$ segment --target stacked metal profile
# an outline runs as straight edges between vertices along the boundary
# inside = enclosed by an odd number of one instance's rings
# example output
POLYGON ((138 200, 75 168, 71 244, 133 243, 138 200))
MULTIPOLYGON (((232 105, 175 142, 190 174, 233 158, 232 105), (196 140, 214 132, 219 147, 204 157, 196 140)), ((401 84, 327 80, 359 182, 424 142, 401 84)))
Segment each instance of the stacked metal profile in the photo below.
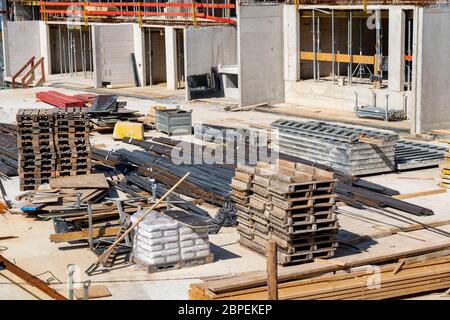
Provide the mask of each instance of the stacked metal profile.
POLYGON ((58 156, 58 161, 56 167, 56 176, 70 176, 90 173, 91 167, 91 152, 89 140, 89 117, 86 109, 74 107, 64 108, 55 109, 54 116, 54 137, 56 152, 58 156))
POLYGON ((278 245, 278 263, 283 265, 303 263, 319 258, 327 258, 333 256, 338 244, 336 237, 338 229, 338 222, 335 210, 335 196, 334 189, 337 181, 332 173, 303 164, 279 160, 277 166, 259 162, 252 177, 247 171, 247 178, 241 179, 244 175, 243 170, 238 170, 235 179, 240 181, 251 178, 251 182, 246 185, 242 184, 239 192, 248 192, 247 203, 241 201, 233 189, 233 199, 237 202, 238 214, 238 230, 240 234, 240 244, 265 256, 267 241, 274 240, 278 245))
POLYGON ((394 171, 395 166, 394 159, 394 145, 399 138, 398 134, 390 131, 373 129, 369 128, 314 121, 304 122, 280 119, 272 123, 272 130, 276 137, 281 152, 297 156, 304 159, 326 165, 339 172, 354 175, 360 175, 394 171))
POLYGON ((403 140, 399 140, 395 145, 395 162, 397 170, 406 170, 408 169, 435 166, 439 165, 443 160, 448 148, 430 144, 403 140))
POLYGON ((386 108, 383 108, 371 106, 362 106, 357 108, 356 113, 357 117, 367 118, 371 118, 383 120, 388 121, 396 121, 405 120, 407 117, 404 111, 402 110, 386 110, 386 108), (387 113, 387 118, 386 116, 387 113))
POLYGON ((445 155, 445 162, 439 165, 439 166, 441 169, 441 176, 440 174, 441 180, 439 184, 440 187, 450 189, 450 154, 448 151, 445 155))
POLYGON ((18 136, 17 136, 19 155, 19 181, 21 190, 34 190, 41 184, 48 183, 50 178, 55 176, 55 162, 56 156, 53 137, 53 114, 51 109, 20 109, 17 114, 16 118, 18 126, 18 136))

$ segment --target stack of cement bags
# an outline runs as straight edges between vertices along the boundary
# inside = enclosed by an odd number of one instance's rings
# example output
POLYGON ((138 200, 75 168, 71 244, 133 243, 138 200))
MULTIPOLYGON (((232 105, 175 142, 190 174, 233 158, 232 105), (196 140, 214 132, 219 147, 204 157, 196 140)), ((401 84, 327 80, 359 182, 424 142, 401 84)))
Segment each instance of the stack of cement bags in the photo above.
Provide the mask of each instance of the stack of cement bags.
MULTIPOLYGON (((208 227, 194 229, 168 217, 158 212, 154 211, 147 215, 134 231, 132 256, 134 262, 143 267, 149 272, 154 272, 163 269, 175 269, 191 265, 197 265, 212 262, 212 255, 210 252, 208 234, 208 227)), ((140 211, 132 216, 133 224, 144 211, 140 211)))

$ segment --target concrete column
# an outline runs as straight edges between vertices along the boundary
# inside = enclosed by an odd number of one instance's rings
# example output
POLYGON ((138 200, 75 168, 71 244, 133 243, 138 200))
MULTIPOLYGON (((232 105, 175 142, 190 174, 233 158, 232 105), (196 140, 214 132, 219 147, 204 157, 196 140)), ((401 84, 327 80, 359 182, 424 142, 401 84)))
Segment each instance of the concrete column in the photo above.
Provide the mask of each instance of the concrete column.
POLYGON ((178 72, 177 67, 177 48, 176 29, 172 27, 165 27, 165 36, 166 58, 166 74, 167 88, 173 90, 177 89, 177 76, 178 72))
POLYGON ((298 81, 300 78, 300 61, 299 57, 300 47, 299 24, 299 14, 296 9, 294 5, 283 5, 283 26, 284 48, 284 80, 291 81, 298 81))
POLYGON ((2 19, 1 23, 2 31, 2 44, 3 52, 4 72, 4 77, 11 76, 10 65, 9 51, 9 47, 8 42, 9 44, 8 35, 8 22, 6 19, 2 19))
POLYGON ((139 27, 139 25, 135 23, 133 26, 133 33, 134 51, 138 73, 139 81, 142 87, 146 85, 145 64, 145 45, 144 34, 143 29, 139 27))
POLYGON ((102 86, 102 79, 101 56, 101 50, 100 39, 99 26, 97 25, 92 25, 91 28, 92 49, 93 61, 93 82, 95 87, 97 88, 101 88, 102 86))
MULTIPOLYGON (((50 38, 48 25, 43 21, 39 21, 39 28, 40 50, 40 56, 45 58, 44 59, 44 68, 45 76, 47 77, 50 73, 51 60, 50 49, 50 38)), ((37 57, 38 60, 41 57, 37 57)))
POLYGON ((401 8, 391 7, 389 10, 389 53, 388 51, 389 59, 389 80, 388 85, 390 90, 399 91, 404 91, 404 77, 405 63, 404 59, 405 53, 405 13, 401 8))

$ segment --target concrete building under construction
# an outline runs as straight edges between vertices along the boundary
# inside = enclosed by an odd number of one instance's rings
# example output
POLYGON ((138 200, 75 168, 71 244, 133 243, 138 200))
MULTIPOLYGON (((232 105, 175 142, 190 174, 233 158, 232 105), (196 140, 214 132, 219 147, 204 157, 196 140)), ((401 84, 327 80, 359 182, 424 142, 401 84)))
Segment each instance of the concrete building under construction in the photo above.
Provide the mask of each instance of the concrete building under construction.
POLYGON ((2 29, 6 80, 13 83, 31 64, 38 80, 42 71, 46 77, 77 77, 90 81, 94 87, 116 86, 149 86, 164 85, 170 90, 185 90, 188 100, 200 79, 189 81, 189 76, 208 75, 209 86, 219 79, 222 84, 218 94, 214 88, 203 95, 224 96, 233 99, 241 106, 250 106, 265 103, 272 105, 285 103, 293 107, 297 106, 339 110, 352 113, 356 106, 375 106, 406 112, 411 132, 420 133, 449 126, 447 75, 450 67, 449 54, 450 38, 447 34, 450 9, 447 2, 426 0, 390 1, 308 0, 295 3, 239 2, 223 0, 189 3, 180 0, 165 2, 153 1, 131 2, 28 2, 8 1, 3 12, 2 29))

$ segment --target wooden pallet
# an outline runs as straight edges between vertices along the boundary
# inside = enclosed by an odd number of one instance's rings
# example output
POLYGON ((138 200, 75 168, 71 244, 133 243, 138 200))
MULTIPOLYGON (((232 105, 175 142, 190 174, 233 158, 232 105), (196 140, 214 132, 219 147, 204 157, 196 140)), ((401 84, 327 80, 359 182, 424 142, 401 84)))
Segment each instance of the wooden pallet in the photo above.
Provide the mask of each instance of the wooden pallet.
POLYGON ((140 268, 144 270, 148 273, 153 273, 162 271, 166 271, 179 269, 196 266, 211 263, 214 261, 214 256, 211 252, 208 256, 204 257, 190 259, 182 260, 175 262, 150 265, 135 257, 132 258, 133 262, 140 268))

